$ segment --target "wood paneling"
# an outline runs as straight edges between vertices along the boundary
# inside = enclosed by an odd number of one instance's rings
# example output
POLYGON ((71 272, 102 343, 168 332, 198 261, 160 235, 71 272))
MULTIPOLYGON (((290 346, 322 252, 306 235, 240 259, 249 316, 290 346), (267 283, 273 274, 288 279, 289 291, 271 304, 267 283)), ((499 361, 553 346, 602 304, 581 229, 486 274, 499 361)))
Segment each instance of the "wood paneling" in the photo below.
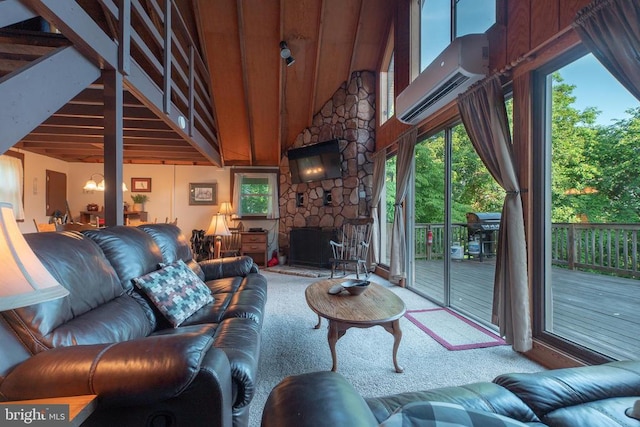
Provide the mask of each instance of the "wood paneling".
POLYGON ((544 2, 537 1, 533 1, 531 5, 531 45, 536 46, 553 36, 559 29, 559 23, 560 5, 558 0, 549 0, 544 2))
POLYGON ((394 64, 395 68, 394 79, 396 95, 398 94, 408 86, 411 80, 411 36, 410 32, 411 26, 411 5, 409 0, 400 0, 396 2, 395 25, 395 41, 394 64))
POLYGON ((238 23, 237 5, 235 0, 199 0, 198 4, 205 50, 211 75, 211 84, 218 121, 221 144, 221 153, 225 165, 251 163, 251 154, 248 113, 246 102, 245 86, 243 80, 242 70, 234 65, 241 63, 241 52, 238 23), (216 39, 216 44, 210 41, 216 39))
POLYGON ((578 11, 592 2, 591 0, 558 0, 560 4, 559 24, 560 28, 562 28, 571 25, 578 11))
POLYGON ((520 0, 516 1, 511 1, 507 3, 508 9, 508 19, 506 35, 507 37, 507 62, 512 61, 528 52, 531 48, 530 39, 530 27, 531 29, 530 14, 531 0, 520 0))

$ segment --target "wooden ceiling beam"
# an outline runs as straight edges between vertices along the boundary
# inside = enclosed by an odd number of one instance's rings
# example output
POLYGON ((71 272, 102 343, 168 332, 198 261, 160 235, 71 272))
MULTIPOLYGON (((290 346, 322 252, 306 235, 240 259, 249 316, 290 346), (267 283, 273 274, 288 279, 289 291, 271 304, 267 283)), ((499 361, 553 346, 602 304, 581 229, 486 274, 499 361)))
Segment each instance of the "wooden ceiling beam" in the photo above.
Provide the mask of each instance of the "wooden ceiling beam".
POLYGON ((246 40, 243 4, 243 0, 237 0, 237 20, 239 37, 240 57, 240 65, 242 72, 242 80, 246 117, 248 125, 249 149, 249 163, 253 164, 255 157, 255 141, 253 119, 252 110, 249 102, 250 98, 250 85, 248 79, 248 67, 245 40, 246 40))
POLYGON ((322 50, 323 42, 324 25, 323 24, 326 12, 326 0, 321 0, 321 6, 320 13, 318 16, 318 25, 316 49, 314 57, 315 57, 313 71, 311 92, 311 101, 308 106, 308 123, 311 124, 316 111, 315 107, 317 100, 318 94, 317 90, 318 86, 318 78, 320 71, 320 55, 322 50))
MULTIPOLYGON (((94 117, 90 116, 84 117, 78 116, 74 117, 59 115, 54 115, 47 120, 44 124, 50 126, 68 127, 89 128, 103 128, 103 121, 102 117, 94 117)), ((125 118, 124 123, 124 129, 152 129, 173 132, 164 122, 158 119, 156 120, 142 120, 125 118)))
MULTIPOLYGON (((73 104, 68 103, 61 108, 54 114, 55 116, 76 117, 80 117, 103 118, 103 110, 102 105, 73 104)), ((159 118, 150 110, 144 108, 124 107, 124 116, 129 119, 144 120, 150 120, 154 121, 159 118)))

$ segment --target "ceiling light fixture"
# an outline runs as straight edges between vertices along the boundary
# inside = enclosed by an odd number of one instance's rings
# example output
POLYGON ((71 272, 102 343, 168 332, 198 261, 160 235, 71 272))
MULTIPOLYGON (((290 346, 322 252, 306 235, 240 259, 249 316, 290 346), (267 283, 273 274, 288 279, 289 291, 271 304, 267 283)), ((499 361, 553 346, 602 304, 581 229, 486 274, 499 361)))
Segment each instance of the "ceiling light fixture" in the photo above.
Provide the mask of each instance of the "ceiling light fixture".
POLYGON ((289 66, 293 65, 295 63, 295 59, 293 57, 291 53, 291 51, 288 47, 286 41, 281 41, 280 44, 280 56, 286 61, 286 65, 289 66))
MULTIPOLYGON (((105 183, 104 176, 99 173, 94 173, 86 183, 82 190, 89 191, 105 191, 105 183), (101 181, 94 180, 93 177, 97 175, 103 178, 101 181)), ((122 191, 125 192, 129 190, 126 185, 123 181, 122 186, 122 191)))

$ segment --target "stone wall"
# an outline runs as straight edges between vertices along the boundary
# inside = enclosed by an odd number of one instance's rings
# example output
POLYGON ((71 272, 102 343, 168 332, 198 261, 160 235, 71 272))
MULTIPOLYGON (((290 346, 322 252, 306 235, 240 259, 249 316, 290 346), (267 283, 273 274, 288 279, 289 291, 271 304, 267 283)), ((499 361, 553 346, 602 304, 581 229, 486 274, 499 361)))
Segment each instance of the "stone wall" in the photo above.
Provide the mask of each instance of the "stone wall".
POLYGON ((375 74, 369 71, 353 72, 350 82, 342 85, 314 117, 312 126, 305 129, 298 135, 292 148, 296 148, 333 139, 339 139, 342 161, 342 177, 310 183, 292 184, 289 171, 289 163, 285 153, 280 163, 280 204, 279 248, 288 247, 289 231, 292 227, 340 227, 345 219, 355 218, 369 215, 371 198, 373 165, 372 158, 375 148, 375 74), (327 204, 323 203, 325 191, 331 194, 331 201, 327 204), (301 206, 297 206, 297 192, 303 195, 303 202, 301 206))

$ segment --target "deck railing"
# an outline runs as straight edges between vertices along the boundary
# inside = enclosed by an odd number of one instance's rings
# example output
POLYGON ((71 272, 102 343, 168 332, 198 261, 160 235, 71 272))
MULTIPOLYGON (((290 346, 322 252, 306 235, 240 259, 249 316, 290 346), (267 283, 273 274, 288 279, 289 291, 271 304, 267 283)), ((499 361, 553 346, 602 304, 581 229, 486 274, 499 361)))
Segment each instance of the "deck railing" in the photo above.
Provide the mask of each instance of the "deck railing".
MULTIPOLYGON (((599 271, 610 273, 624 277, 640 277, 640 241, 638 237, 640 230, 640 224, 623 224, 611 223, 605 224, 583 223, 554 223, 552 227, 551 258, 553 265, 561 265, 573 270, 579 269, 599 271)), ((415 225, 415 259, 442 259, 444 255, 450 253, 449 245, 444 242, 444 224, 438 223, 420 223, 415 225), (432 243, 428 244, 428 233, 430 229, 432 236, 432 243)), ((458 242, 464 246, 467 242, 467 231, 466 224, 458 223, 453 225, 452 232, 452 242, 458 242)))
POLYGON ((584 269, 600 271, 628 277, 640 277, 640 273, 638 269, 640 251, 638 237, 640 224, 620 224, 614 223, 604 224, 582 223, 557 223, 552 225, 552 262, 557 265, 563 265, 571 269, 584 269))

